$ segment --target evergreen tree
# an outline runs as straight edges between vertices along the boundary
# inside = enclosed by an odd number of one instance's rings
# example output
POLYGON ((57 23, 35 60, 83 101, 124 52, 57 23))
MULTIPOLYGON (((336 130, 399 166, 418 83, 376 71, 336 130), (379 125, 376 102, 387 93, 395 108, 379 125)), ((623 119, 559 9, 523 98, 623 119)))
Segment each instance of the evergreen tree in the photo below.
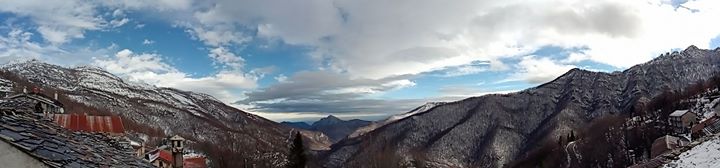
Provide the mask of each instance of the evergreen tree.
POLYGON ((288 164, 288 168, 305 168, 306 162, 307 162, 304 150, 302 137, 299 131, 298 130, 290 148, 289 159, 290 163, 288 164))

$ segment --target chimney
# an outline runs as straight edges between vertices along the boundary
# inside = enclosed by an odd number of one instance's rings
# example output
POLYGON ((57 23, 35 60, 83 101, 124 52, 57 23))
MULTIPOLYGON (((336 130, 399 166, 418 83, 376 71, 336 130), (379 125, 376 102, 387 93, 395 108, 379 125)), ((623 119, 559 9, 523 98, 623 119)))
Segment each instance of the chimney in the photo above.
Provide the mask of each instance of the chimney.
POLYGON ((171 144, 171 149, 173 160, 173 168, 182 168, 183 166, 183 160, 184 144, 183 144, 185 139, 179 136, 180 135, 175 135, 169 139, 171 144))
POLYGON ((23 88, 23 93, 27 93, 27 87, 25 85, 23 88))
POLYGON ((54 99, 57 100, 58 100, 58 95, 57 90, 54 94, 54 99))

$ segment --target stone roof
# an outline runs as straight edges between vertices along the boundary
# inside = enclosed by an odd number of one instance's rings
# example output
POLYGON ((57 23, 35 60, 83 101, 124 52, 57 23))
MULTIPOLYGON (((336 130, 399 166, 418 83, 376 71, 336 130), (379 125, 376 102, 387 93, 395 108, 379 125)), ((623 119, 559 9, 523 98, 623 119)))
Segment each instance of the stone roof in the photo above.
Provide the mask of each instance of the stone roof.
POLYGON ((682 116, 689 112, 689 110, 677 110, 670 114, 670 116, 672 116, 677 117, 682 116))
POLYGON ((35 107, 34 109, 35 104, 31 102, 27 101, 17 100, 9 99, 11 100, 1 100, 0 105, 0 110, 7 113, 31 113, 35 112, 35 107))
POLYGON ((22 113, 14 115, 9 115, 6 113, 0 113, 0 140, 8 143, 31 156, 50 167, 153 167, 150 163, 134 156, 132 149, 128 146, 122 144, 123 138, 117 137, 110 137, 95 133, 74 132, 68 131, 55 124, 50 120, 34 114, 26 113, 22 113))
POLYGON ((13 95, 8 97, 7 99, 11 99, 26 98, 31 99, 42 102, 48 104, 54 105, 60 107, 64 107, 63 104, 56 100, 43 94, 37 93, 18 93, 20 94, 13 95))

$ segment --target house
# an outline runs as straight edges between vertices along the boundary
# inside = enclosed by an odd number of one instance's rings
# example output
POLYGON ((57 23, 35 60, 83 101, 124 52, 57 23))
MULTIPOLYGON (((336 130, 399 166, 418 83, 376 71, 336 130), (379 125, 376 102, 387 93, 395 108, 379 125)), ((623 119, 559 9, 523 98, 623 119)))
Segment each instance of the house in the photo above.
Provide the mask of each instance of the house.
POLYGON ((33 113, 13 112, 3 110, 0 114, 0 159, 1 167, 86 167, 90 168, 101 167, 131 167, 148 168, 153 167, 150 163, 134 156, 131 149, 127 146, 121 145, 123 138, 105 136, 101 134, 82 132, 74 132, 66 130, 47 119, 33 113))
POLYGON ((145 140, 135 135, 131 134, 130 134, 126 136, 128 141, 129 141, 129 144, 133 149, 134 150, 137 157, 142 158, 145 156, 146 148, 145 140))
MULTIPOLYGON (((26 102, 34 104, 33 108, 35 113, 52 114, 60 114, 65 113, 64 109, 63 104, 57 101, 57 95, 56 93, 53 99, 45 95, 38 93, 22 93, 14 95, 7 97, 8 102, 15 102, 19 101, 26 102)), ((8 108, 6 107, 0 107, 1 108, 8 108)), ((14 107, 9 107, 12 108, 14 107)))
POLYGON ((173 168, 173 159, 172 155, 169 151, 162 149, 158 148, 147 153, 146 158, 148 161, 152 163, 155 167, 164 168, 173 168))
POLYGON ((697 115, 693 113, 688 110, 677 110, 670 114, 668 118, 668 122, 672 131, 675 135, 680 135, 690 133, 690 127, 697 122, 697 115))
POLYGON ((105 133, 111 135, 118 136, 122 136, 125 131, 124 126, 122 120, 119 116, 95 116, 83 114, 44 114, 44 116, 51 119, 60 126, 67 129, 74 131, 79 131, 97 133, 105 133))
POLYGON ((166 139, 166 144, 157 148, 157 149, 151 151, 146 154, 146 159, 154 165, 158 167, 169 168, 182 168, 184 161, 183 157, 184 147, 184 141, 186 140, 178 135, 176 135, 166 139), (170 151, 167 150, 169 147, 170 151))
POLYGON ((656 139, 653 143, 651 149, 651 158, 654 158, 670 150, 674 149, 678 147, 686 145, 690 143, 686 139, 669 135, 666 135, 656 139))
POLYGON ((699 137, 707 135, 715 134, 719 132, 720 132, 720 117, 716 116, 711 117, 703 120, 696 124, 691 127, 691 134, 693 138, 699 137))

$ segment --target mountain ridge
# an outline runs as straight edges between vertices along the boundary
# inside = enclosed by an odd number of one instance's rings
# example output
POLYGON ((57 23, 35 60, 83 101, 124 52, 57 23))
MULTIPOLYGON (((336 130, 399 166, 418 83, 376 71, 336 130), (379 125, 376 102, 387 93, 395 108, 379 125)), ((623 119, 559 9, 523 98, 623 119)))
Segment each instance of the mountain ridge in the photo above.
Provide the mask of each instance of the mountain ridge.
POLYGON ((368 121, 358 119, 343 120, 333 115, 329 115, 316 121, 311 124, 308 124, 304 122, 282 122, 282 124, 293 127, 306 130, 322 132, 324 134, 328 136, 331 142, 336 142, 341 140, 345 138, 356 130, 361 127, 366 126, 372 122, 368 121))
POLYGON ((324 156, 324 167, 348 166, 353 167, 371 167, 362 163, 383 162, 395 163, 398 167, 417 166, 442 167, 502 167, 525 152, 535 148, 541 143, 585 126, 590 121, 601 116, 619 114, 629 111, 635 104, 644 102, 666 90, 682 89, 695 82, 707 79, 720 71, 720 50, 702 50, 690 45, 686 50, 671 53, 620 72, 607 73, 573 69, 551 81, 538 86, 514 93, 480 96, 440 105, 425 112, 414 115, 381 127, 362 136, 343 140, 331 146, 331 150, 324 156))
MULTIPOLYGON (((217 167, 230 167, 241 166, 245 164, 254 164, 264 167, 281 167, 287 163, 286 155, 290 139, 294 129, 285 126, 253 114, 231 107, 209 95, 170 88, 128 82, 98 67, 84 66, 70 68, 49 64, 34 60, 30 61, 3 65, 0 69, 4 72, 2 78, 14 79, 14 83, 27 83, 59 92, 65 103, 72 104, 78 103, 96 110, 120 116, 139 125, 135 125, 143 128, 132 128, 128 129, 138 133, 151 134, 142 130, 162 130, 161 134, 168 135, 178 134, 188 139, 188 146, 193 150, 200 151, 207 154, 217 167)), ((325 148, 330 142, 312 132, 301 131, 306 138, 310 148, 325 148)), ((151 136, 151 142, 164 138, 151 136)), ((75 111, 81 113, 94 111, 75 111)))

